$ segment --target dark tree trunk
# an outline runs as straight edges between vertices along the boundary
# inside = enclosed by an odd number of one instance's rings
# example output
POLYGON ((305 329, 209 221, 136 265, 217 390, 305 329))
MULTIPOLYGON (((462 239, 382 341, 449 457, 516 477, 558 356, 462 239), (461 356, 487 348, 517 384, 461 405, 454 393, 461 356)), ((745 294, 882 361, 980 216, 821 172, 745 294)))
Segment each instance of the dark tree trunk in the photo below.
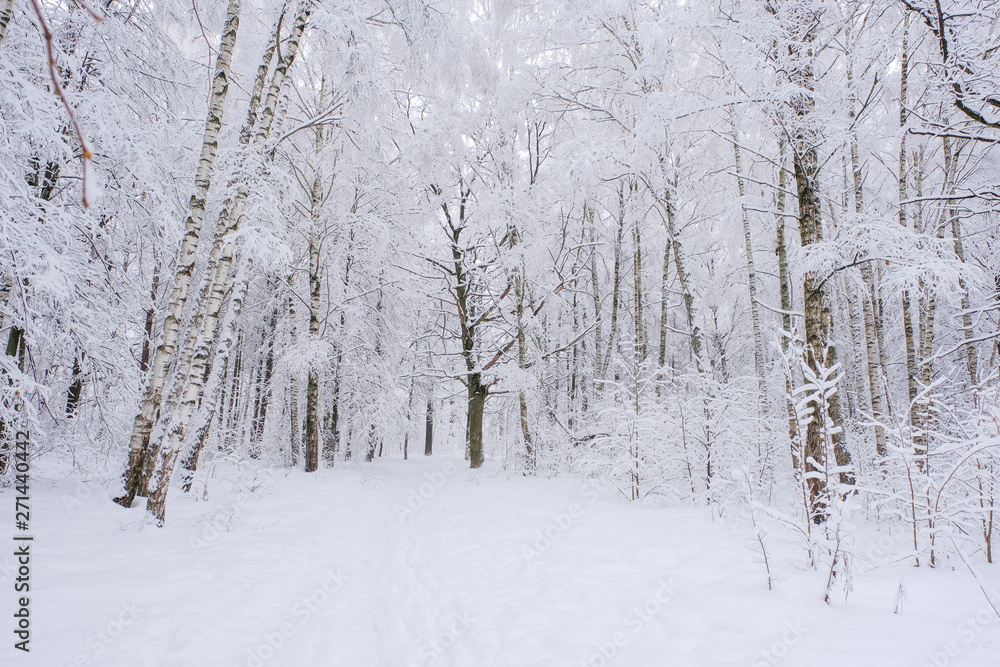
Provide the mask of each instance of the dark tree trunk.
POLYGON ((469 450, 470 468, 477 468, 481 466, 484 460, 483 447, 483 419, 487 388, 481 384, 481 377, 479 373, 469 374, 468 383, 467 441, 469 450))
MULTIPOLYGON (((6 353, 8 357, 16 357, 18 367, 23 373, 26 353, 25 330, 16 326, 12 326, 10 331, 6 348, 6 353)), ((10 447, 7 441, 7 437, 8 425, 5 420, 0 419, 0 474, 6 472, 9 461, 8 454, 10 447)), ((5 378, 6 382, 10 382, 9 378, 5 378)))
POLYGON ((305 472, 315 472, 319 466, 319 426, 317 417, 318 413, 318 384, 319 380, 317 372, 310 370, 308 375, 307 392, 307 414, 305 432, 305 472))
POLYGON ((434 415, 433 400, 428 398, 426 407, 425 430, 425 438, 424 455, 428 456, 432 455, 433 439, 434 415))
POLYGON ((84 377, 80 362, 83 352, 80 356, 74 359, 72 381, 67 392, 66 411, 66 416, 70 418, 74 417, 82 394, 84 377))

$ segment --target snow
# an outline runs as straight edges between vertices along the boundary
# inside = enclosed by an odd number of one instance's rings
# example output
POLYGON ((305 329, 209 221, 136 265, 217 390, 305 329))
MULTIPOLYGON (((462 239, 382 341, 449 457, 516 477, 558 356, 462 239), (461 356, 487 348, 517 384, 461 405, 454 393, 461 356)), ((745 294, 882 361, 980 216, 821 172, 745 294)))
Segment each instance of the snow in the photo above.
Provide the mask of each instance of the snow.
MULTIPOLYGON (((997 664, 1000 623, 968 569, 855 563, 852 593, 836 589, 829 605, 822 601, 829 565, 807 568, 804 551, 775 536, 767 554, 775 582, 770 592, 759 548, 744 522, 721 520, 705 508, 655 508, 627 502, 606 488, 578 478, 542 479, 507 473, 492 463, 472 472, 460 458, 434 457, 341 466, 316 473, 255 473, 219 467, 208 482, 208 491, 171 497, 166 528, 145 525, 143 508, 123 509, 110 502, 107 488, 75 477, 32 485, 32 654, 15 651, 8 640, 0 651, 0 664, 195 667, 324 665, 350 667, 500 666, 521 667, 762 665, 985 666, 997 664), (901 581, 906 596, 900 613, 893 613, 901 581)), ((0 557, 5 618, 13 605, 11 556, 0 557)), ((1000 585, 994 566, 973 563, 987 588, 1000 585)), ((3 506, 14 506, 10 490, 0 494, 3 506)), ((864 554, 879 551, 874 540, 864 554)))

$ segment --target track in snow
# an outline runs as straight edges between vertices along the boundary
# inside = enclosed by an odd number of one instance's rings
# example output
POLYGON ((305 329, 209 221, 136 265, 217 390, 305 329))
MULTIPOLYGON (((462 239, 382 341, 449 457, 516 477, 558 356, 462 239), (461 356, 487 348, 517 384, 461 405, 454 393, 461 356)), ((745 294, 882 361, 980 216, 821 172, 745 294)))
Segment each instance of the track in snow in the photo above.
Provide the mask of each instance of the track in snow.
MULTIPOLYGON (((976 630, 961 624, 985 608, 985 599, 967 574, 902 566, 856 575, 852 595, 829 606, 821 601, 826 572, 800 567, 801 549, 775 544, 770 555, 777 582, 769 593, 763 564, 744 533, 700 509, 650 509, 625 502, 580 479, 529 479, 489 466, 471 472, 459 458, 424 457, 409 461, 389 460, 271 478, 256 494, 226 493, 233 483, 222 474, 210 481, 208 502, 178 495, 170 501, 167 528, 138 528, 143 509, 122 510, 108 501, 105 489, 67 480, 36 494, 32 654, 26 659, 5 645, 0 662, 51 667, 78 664, 136 667, 322 666, 337 667, 516 667, 777 665, 919 667, 947 657, 947 665, 996 665, 1000 623, 994 616, 976 630), (901 576, 908 599, 902 615, 892 613, 901 576)), ((992 570, 983 569, 990 581, 1000 582, 992 570)))

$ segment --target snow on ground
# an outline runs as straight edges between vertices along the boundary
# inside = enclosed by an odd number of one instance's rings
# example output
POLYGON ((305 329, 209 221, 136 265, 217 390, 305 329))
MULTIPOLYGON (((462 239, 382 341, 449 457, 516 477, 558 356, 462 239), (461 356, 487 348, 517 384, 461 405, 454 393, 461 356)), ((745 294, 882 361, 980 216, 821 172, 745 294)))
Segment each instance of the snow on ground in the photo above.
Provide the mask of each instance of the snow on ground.
MULTIPOLYGON (((315 474, 262 475, 257 481, 218 469, 208 484, 208 497, 175 495, 169 503, 167 527, 142 526, 143 509, 124 510, 109 502, 107 488, 70 479, 32 487, 32 651, 28 656, 12 649, 10 611, 0 665, 155 667, 319 666, 342 667, 544 667, 770 665, 849 666, 991 666, 1000 664, 1000 623, 968 570, 916 568, 904 563, 869 570, 856 564, 852 591, 846 603, 840 590, 828 606, 822 599, 827 570, 803 568, 801 549, 775 547, 768 553, 776 588, 769 592, 763 562, 744 527, 716 519, 705 509, 654 509, 630 504, 581 479, 530 479, 490 466, 471 472, 461 459, 434 457, 343 466, 315 474), (906 597, 901 614, 893 613, 901 580, 906 597)), ((14 609, 12 557, 0 556, 4 610, 14 609)), ((986 585, 1000 587, 996 566, 980 565, 986 585)), ((13 514, 13 492, 5 491, 0 500, 13 514)))

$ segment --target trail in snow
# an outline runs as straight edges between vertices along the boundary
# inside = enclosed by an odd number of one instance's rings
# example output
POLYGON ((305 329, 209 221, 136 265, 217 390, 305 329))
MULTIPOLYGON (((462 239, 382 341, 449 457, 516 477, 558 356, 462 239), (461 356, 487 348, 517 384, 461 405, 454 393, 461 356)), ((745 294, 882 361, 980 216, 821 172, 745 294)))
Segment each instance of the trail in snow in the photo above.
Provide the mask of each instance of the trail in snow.
MULTIPOLYGON (((433 458, 345 466, 312 475, 297 472, 267 480, 255 493, 226 493, 233 483, 222 473, 208 482, 208 501, 178 495, 171 499, 167 528, 138 528, 143 509, 123 510, 110 503, 106 490, 69 480, 35 492, 33 526, 37 526, 33 570, 33 651, 26 659, 7 644, 0 655, 3 664, 62 665, 152 666, 515 667, 776 665, 985 666, 997 664, 1000 624, 969 574, 901 565, 855 574, 853 593, 828 605, 821 600, 826 571, 803 568, 801 549, 776 543, 769 554, 776 590, 768 591, 765 571, 743 528, 715 519, 703 509, 651 509, 628 503, 581 479, 529 479, 490 467, 471 472, 460 459, 433 458), (892 613, 901 578, 907 598, 901 614, 892 613)), ((0 560, 0 575, 10 591, 9 561, 0 560)), ((988 582, 1000 583, 992 568, 981 567, 988 582)))

